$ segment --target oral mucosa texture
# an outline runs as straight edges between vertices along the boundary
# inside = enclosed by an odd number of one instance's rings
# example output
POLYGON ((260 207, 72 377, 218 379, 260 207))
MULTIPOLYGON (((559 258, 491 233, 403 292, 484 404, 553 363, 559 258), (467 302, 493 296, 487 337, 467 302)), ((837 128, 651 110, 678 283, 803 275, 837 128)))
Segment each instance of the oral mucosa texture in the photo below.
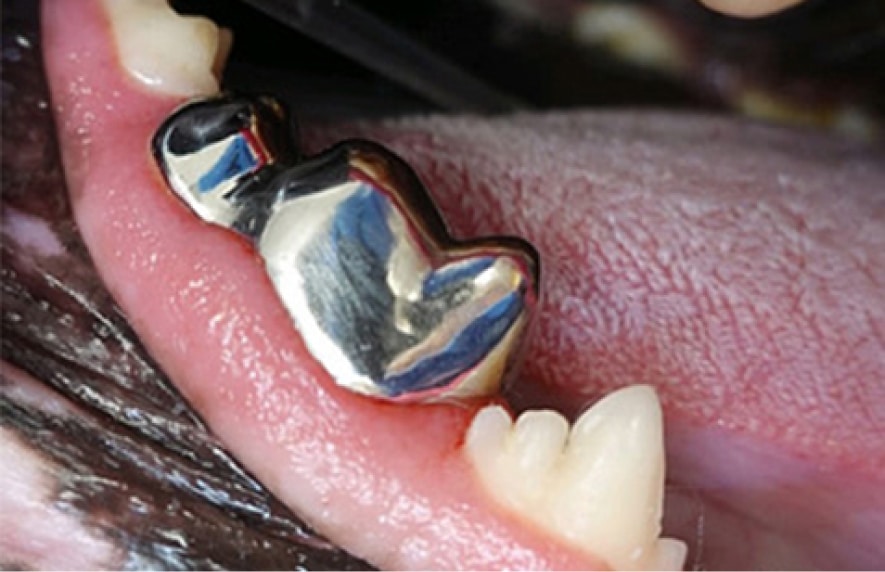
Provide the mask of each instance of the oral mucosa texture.
MULTIPOLYGON (((451 436, 451 441, 464 443, 458 452, 468 469, 465 478, 473 479, 491 504, 501 508, 515 521, 528 523, 528 527, 618 569, 682 568, 686 548, 679 541, 659 538, 664 484, 664 451, 661 410, 654 389, 634 386, 612 394, 584 413, 570 429, 564 417, 552 411, 526 411, 514 423, 506 409, 493 405, 465 415, 465 424, 452 424, 462 434, 451 436)), ((211 95, 218 90, 217 74, 230 42, 208 19, 177 16, 163 0, 101 0, 116 44, 120 65, 144 90, 183 99, 211 95)), ((309 511, 312 503, 298 501, 295 508, 309 511)), ((312 518, 317 528, 323 529, 323 515, 312 518)), ((409 408, 411 419, 421 419, 409 408)), ((282 495, 284 501, 297 496, 282 495)), ((333 530, 329 536, 342 537, 333 530)))

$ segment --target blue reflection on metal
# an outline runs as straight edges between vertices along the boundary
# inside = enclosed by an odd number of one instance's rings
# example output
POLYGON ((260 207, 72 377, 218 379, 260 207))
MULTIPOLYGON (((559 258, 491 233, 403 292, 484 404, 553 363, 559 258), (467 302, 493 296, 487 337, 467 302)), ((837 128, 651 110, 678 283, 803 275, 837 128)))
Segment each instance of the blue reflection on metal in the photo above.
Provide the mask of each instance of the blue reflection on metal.
POLYGON ((426 354, 404 371, 389 372, 390 360, 423 342, 439 328, 449 314, 445 311, 459 295, 472 296, 477 277, 495 264, 495 257, 484 256, 452 262, 426 274, 420 282, 422 295, 415 301, 399 300, 387 285, 391 258, 397 238, 391 228, 392 205, 389 197, 371 186, 362 184, 336 207, 328 232, 328 240, 317 240, 301 259, 307 281, 327 284, 321 295, 315 297, 308 303, 321 326, 331 338, 353 340, 357 342, 342 349, 357 371, 370 377, 388 397, 443 387, 478 364, 501 342, 525 309, 522 293, 511 292, 492 302, 456 332, 446 344, 426 354), (397 327, 397 316, 407 316, 410 329, 402 330, 397 327))
POLYGON ((199 193, 209 192, 225 181, 233 180, 235 176, 255 170, 259 165, 258 159, 245 139, 238 136, 233 139, 217 162, 200 177, 197 183, 199 193))
POLYGON ((445 386, 460 375, 470 370, 488 355, 489 351, 500 343, 523 311, 523 298, 515 293, 510 293, 475 318, 464 330, 459 333, 443 348, 438 352, 427 356, 403 373, 386 377, 380 382, 389 397, 395 397, 412 392, 429 390, 445 386))
POLYGON ((431 297, 439 294, 452 286, 478 275, 493 265, 495 260, 490 257, 483 257, 472 260, 468 260, 451 264, 436 271, 427 276, 424 282, 423 289, 423 295, 427 297, 431 297))
POLYGON ((378 268, 384 268, 384 263, 390 256, 394 238, 387 223, 390 208, 389 199, 363 183, 352 196, 348 198, 337 208, 331 233, 332 243, 336 245, 359 245, 369 252, 372 264, 379 264, 378 268))
POLYGON ((538 302, 538 260, 533 247, 515 238, 455 243, 414 172, 390 151, 368 141, 350 140, 308 159, 298 155, 281 104, 270 99, 228 95, 188 104, 165 121, 154 137, 154 154, 172 190, 205 221, 230 228, 253 242, 267 265, 269 276, 311 353, 341 386, 362 394, 408 402, 413 392, 417 401, 489 395, 499 389, 504 370, 512 365, 522 336, 538 302))

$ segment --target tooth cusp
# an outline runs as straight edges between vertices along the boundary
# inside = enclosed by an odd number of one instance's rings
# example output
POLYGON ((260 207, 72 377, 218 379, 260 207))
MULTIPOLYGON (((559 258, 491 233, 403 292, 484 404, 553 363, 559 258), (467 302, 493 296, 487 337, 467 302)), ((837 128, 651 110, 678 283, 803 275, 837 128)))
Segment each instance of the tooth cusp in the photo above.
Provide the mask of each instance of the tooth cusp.
POLYGON ((217 75, 221 70, 230 45, 230 33, 220 31, 214 23, 204 17, 182 16, 173 11, 166 0, 102 0, 109 19, 121 64, 131 76, 150 89, 166 94, 187 97, 205 96, 215 94, 219 88, 217 75))
POLYGON ((664 486, 664 448, 661 410, 654 390, 646 385, 621 389, 601 400, 581 416, 570 430, 567 422, 560 414, 550 411, 527 411, 514 422, 501 406, 486 407, 477 414, 467 436, 466 452, 490 494, 500 503, 567 542, 604 559, 615 569, 681 568, 685 555, 685 546, 681 541, 659 538, 664 486))

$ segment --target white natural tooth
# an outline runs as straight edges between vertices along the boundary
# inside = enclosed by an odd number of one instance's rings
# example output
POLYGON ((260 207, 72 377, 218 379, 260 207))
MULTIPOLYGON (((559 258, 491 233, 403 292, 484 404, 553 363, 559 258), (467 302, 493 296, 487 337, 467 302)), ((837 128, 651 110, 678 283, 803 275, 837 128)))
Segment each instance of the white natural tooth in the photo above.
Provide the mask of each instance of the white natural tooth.
POLYGON ((510 494, 510 504, 528 506, 537 504, 547 491, 552 468, 561 456, 569 431, 569 425, 563 416, 556 412, 548 410, 524 412, 518 419, 508 440, 504 461, 508 466, 506 472, 514 482, 504 490, 510 494))
POLYGON ((672 571, 682 570, 687 556, 687 546, 684 542, 670 538, 662 538, 657 541, 654 552, 651 556, 646 568, 655 570, 672 571))
POLYGON ((610 563, 618 569, 634 569, 643 566, 659 534, 663 500, 664 456, 661 411, 654 390, 647 386, 634 386, 610 394, 582 415, 575 425, 563 457, 560 482, 572 490, 571 498, 557 497, 552 510, 559 525, 575 540, 589 539, 597 553, 607 555, 610 563))
POLYGON ((654 389, 647 386, 634 386, 617 391, 601 400, 581 416, 569 433, 565 418, 552 411, 531 411, 522 414, 515 424, 501 407, 489 407, 477 414, 467 436, 467 453, 490 495, 525 518, 563 540, 605 561, 615 569, 680 569, 687 549, 679 540, 659 539, 664 487, 664 452, 662 414, 654 389))
POLYGON ((223 66, 230 44, 230 38, 221 34, 217 26, 207 18, 180 15, 173 11, 166 0, 103 0, 103 4, 108 15, 122 66, 136 79, 151 89, 165 94, 188 97, 211 95, 219 90, 217 74, 223 66))
POLYGON ((476 414, 470 427, 465 441, 468 454, 474 464, 481 474, 487 475, 493 479, 498 479, 500 458, 505 448, 512 426, 511 417, 503 407, 496 405, 492 405, 483 408, 476 414))

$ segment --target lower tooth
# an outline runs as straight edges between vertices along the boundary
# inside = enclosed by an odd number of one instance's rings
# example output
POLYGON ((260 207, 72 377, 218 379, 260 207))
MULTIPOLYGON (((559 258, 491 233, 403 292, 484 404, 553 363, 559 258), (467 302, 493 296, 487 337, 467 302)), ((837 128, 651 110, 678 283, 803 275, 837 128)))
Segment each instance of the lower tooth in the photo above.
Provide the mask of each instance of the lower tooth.
POLYGON ((670 538, 662 538, 657 541, 656 550, 650 555, 648 568, 662 570, 681 570, 684 566, 687 554, 687 545, 682 541, 670 538))
POLYGON ((512 484, 512 491, 508 491, 513 498, 512 503, 529 507, 541 501, 541 497, 550 486, 551 473, 561 454, 569 432, 568 424, 562 416, 552 411, 529 411, 520 416, 508 440, 508 450, 503 457, 508 463, 507 472, 518 477, 512 484))
POLYGON ((182 16, 173 11, 166 0, 102 0, 109 18, 121 63, 126 70, 139 81, 151 89, 166 94, 187 97, 212 95, 219 90, 217 75, 221 70, 230 45, 230 35, 219 31, 218 27, 208 19, 202 17, 182 16))
POLYGON ((661 411, 653 389, 645 385, 620 390, 606 397, 582 415, 570 432, 562 415, 548 411, 531 411, 522 414, 514 425, 502 407, 486 408, 478 413, 468 433, 465 450, 490 493, 506 506, 567 542, 604 559, 615 569, 681 568, 686 555, 683 542, 670 539, 659 539, 664 487, 664 455, 661 411))

